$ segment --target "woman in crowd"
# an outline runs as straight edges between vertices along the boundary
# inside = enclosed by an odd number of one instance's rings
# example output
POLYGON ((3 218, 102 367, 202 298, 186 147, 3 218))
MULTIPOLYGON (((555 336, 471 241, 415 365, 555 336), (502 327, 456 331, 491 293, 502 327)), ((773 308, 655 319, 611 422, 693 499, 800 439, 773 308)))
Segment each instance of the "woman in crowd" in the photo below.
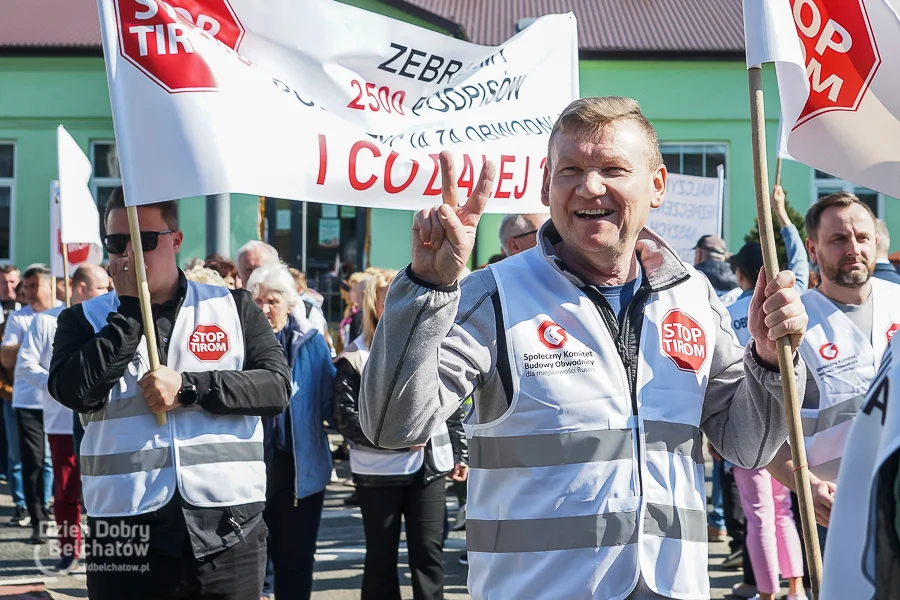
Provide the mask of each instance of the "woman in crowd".
POLYGON ((378 321, 383 314, 385 296, 396 271, 379 271, 370 276, 362 302, 363 334, 351 342, 338 358, 335 385, 335 426, 351 442, 350 463, 353 480, 357 487, 366 543, 366 554, 362 586, 362 600, 399 600, 401 596, 397 567, 402 518, 406 523, 406 536, 413 591, 415 600, 442 599, 444 577, 442 539, 445 515, 446 475, 457 481, 466 479, 468 457, 459 411, 447 424, 440 427, 426 444, 402 450, 379 449, 367 440, 360 427, 358 405, 361 376, 378 321))
POLYGON ((204 267, 216 271, 222 278, 229 289, 238 289, 242 287, 242 283, 239 276, 237 268, 234 262, 224 258, 207 259, 204 267))
POLYGON ((349 344, 362 334, 362 320, 361 303, 370 274, 358 272, 353 274, 341 284, 341 295, 346 305, 344 317, 340 324, 339 329, 341 337, 342 348, 346 348, 349 344))
POLYGON ((331 476, 332 462, 323 421, 331 419, 335 370, 324 338, 314 329, 302 334, 290 313, 299 300, 292 277, 284 265, 269 265, 255 269, 246 286, 261 307, 284 351, 292 371, 293 391, 289 407, 281 415, 265 419, 265 451, 267 474, 267 500, 264 517, 270 532, 270 552, 274 565, 276 598, 299 600, 311 597, 316 543, 324 501, 324 490, 331 476))

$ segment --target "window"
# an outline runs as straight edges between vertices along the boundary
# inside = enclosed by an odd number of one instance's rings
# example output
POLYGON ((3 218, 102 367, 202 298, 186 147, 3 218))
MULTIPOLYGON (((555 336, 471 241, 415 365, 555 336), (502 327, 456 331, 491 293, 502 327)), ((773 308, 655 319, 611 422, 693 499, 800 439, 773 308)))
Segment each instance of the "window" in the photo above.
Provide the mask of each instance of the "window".
MULTIPOLYGON (((93 166, 92 193, 97 203, 101 218, 101 222, 106 203, 113 189, 121 184, 121 177, 115 142, 107 141, 97 141, 91 143, 91 157, 93 166)), ((105 231, 105 224, 101 223, 101 234, 105 231)))
POLYGON ((717 177, 717 165, 722 165, 726 168, 725 175, 727 180, 727 146, 723 144, 708 144, 700 143, 680 144, 662 143, 660 148, 664 162, 669 172, 686 175, 705 177, 717 177))
POLYGON ((877 217, 882 217, 883 213, 883 195, 869 189, 835 177, 819 170, 814 170, 814 196, 810 201, 814 203, 820 198, 835 192, 844 191, 855 194, 861 200, 870 207, 877 217))
POLYGON ((0 260, 7 261, 11 259, 11 213, 14 194, 14 182, 15 166, 14 162, 15 146, 10 143, 0 143, 0 260))

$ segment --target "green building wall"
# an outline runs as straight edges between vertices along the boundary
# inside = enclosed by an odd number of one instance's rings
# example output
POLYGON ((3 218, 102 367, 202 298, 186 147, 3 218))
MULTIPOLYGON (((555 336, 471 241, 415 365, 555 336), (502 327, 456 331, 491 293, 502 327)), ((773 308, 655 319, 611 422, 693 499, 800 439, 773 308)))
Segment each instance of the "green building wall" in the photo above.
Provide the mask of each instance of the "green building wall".
MULTIPOLYGON (((12 260, 19 265, 48 261, 49 182, 57 177, 55 129, 63 123, 86 153, 91 142, 114 139, 104 65, 101 58, 69 57, 0 57, 0 142, 13 141, 16 145, 15 196, 13 202, 12 260)), ((755 218, 747 78, 743 61, 639 61, 581 60, 580 87, 582 95, 622 95, 637 98, 658 131, 662 143, 700 142, 726 144, 728 151, 724 237, 734 252, 740 247, 755 218)), ((412 215, 411 211, 372 210, 369 264, 397 268, 409 263, 412 215)), ((199 198, 181 200, 182 226, 186 234, 181 260, 205 255, 205 202, 199 198)), ((233 194, 231 199, 232 253, 247 240, 257 237, 258 197, 233 194)), ((792 204, 803 213, 813 198, 813 170, 799 163, 785 162, 782 179, 792 204)), ((766 69, 765 77, 769 171, 773 178, 779 108, 774 70, 766 69)), ((485 215, 479 228, 476 264, 481 264, 500 250, 496 234, 501 216, 485 215)), ((346 0, 350 4, 439 31, 437 27, 374 0, 346 0)), ((900 232, 900 203, 886 198, 883 215, 890 229, 900 232)), ((893 245, 900 248, 900 234, 893 245)))

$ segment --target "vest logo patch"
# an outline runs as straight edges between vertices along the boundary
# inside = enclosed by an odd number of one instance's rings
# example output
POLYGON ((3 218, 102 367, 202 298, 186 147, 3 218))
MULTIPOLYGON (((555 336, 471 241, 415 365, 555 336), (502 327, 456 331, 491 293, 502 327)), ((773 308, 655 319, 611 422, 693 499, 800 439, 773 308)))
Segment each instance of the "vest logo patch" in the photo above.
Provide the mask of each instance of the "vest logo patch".
POLYGON ((228 334, 217 325, 213 324, 211 325, 198 325, 190 336, 188 343, 188 349, 198 360, 206 362, 218 361, 228 353, 230 349, 230 344, 228 334))
POLYGON ((567 332, 559 325, 551 321, 542 322, 537 331, 539 340, 550 349, 560 349, 566 344, 568 337, 567 332))
POLYGON ((900 323, 894 323, 886 330, 886 339, 887 343, 890 343, 893 337, 897 330, 900 330, 900 323))
POLYGON ((666 314, 661 323, 661 347, 663 354, 671 359, 679 370, 698 373, 706 360, 707 354, 706 334, 701 325, 689 315, 678 309, 673 309, 666 314))
POLYGON ((830 361, 835 359, 838 357, 839 353, 838 347, 833 343, 825 343, 820 347, 819 352, 820 356, 824 359, 830 361))

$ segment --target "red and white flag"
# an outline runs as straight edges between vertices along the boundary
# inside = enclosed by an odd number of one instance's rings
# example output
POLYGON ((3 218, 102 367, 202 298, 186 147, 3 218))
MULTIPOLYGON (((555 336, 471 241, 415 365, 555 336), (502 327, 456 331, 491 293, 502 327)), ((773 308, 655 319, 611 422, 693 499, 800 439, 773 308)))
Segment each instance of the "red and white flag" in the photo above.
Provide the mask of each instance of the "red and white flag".
POLYGON ((900 33, 899 0, 743 0, 747 68, 775 62, 785 130, 788 134, 787 149, 796 160, 838 177, 892 196, 900 197, 900 33))
POLYGON ((546 212, 539 197, 550 129, 561 111, 579 94, 576 22, 572 14, 543 16, 513 38, 496 48, 477 45, 329 0, 98 0, 110 95, 126 201, 129 206, 217 193, 243 193, 288 199, 372 207, 418 209, 439 202, 441 182, 437 157, 444 148, 453 152, 462 196, 471 193, 484 160, 492 160, 499 169, 493 198, 487 212, 546 212))
POLYGON ((70 276, 78 266, 85 263, 100 264, 103 259, 99 225, 99 213, 89 187, 92 170, 90 161, 65 128, 61 125, 57 129, 58 152, 58 170, 59 180, 52 182, 50 196, 51 209, 50 238, 51 268, 54 277, 63 277, 65 272, 63 265, 63 244, 67 244, 69 266, 68 271, 70 276))

